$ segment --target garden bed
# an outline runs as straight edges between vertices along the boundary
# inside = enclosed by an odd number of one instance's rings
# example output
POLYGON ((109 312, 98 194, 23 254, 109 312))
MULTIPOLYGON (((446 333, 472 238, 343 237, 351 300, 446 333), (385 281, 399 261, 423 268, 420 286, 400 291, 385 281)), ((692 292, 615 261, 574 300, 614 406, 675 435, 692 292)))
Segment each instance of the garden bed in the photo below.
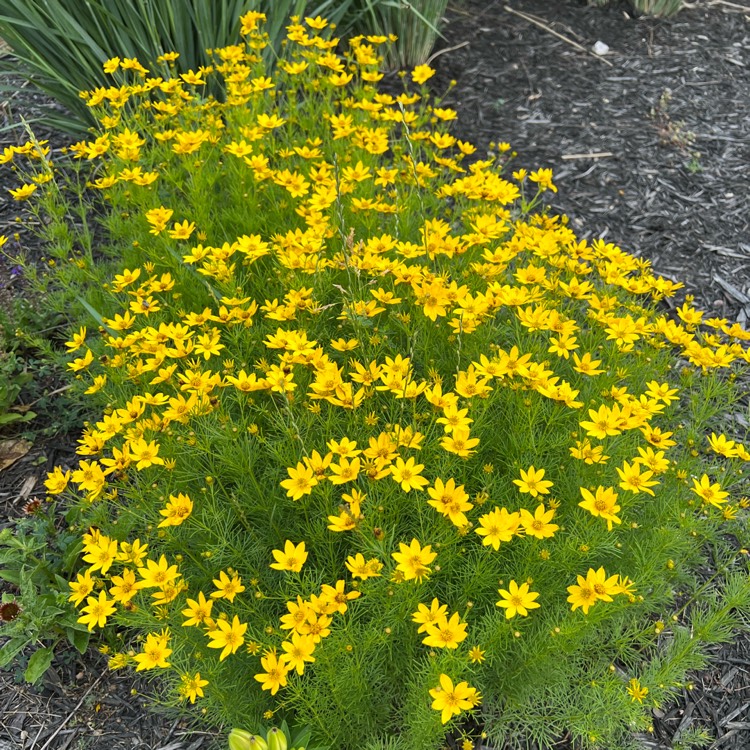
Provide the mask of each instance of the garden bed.
MULTIPOLYGON (((559 189, 553 208, 572 217, 575 228, 620 244, 624 249, 652 260, 658 273, 686 283, 698 306, 732 320, 746 321, 750 259, 748 199, 740 184, 750 153, 747 105, 749 99, 747 21, 743 14, 708 3, 686 11, 674 21, 622 21, 622 7, 591 9, 572 3, 549 4, 541 1, 520 3, 517 8, 588 49, 598 40, 610 45, 609 66, 519 16, 503 11, 503 3, 467 4, 450 11, 444 48, 470 43, 436 57, 435 92, 453 78, 458 83, 444 102, 461 112, 455 134, 478 144, 480 154, 488 141, 509 141, 519 153, 518 166, 554 168, 559 189), (696 132, 694 143, 684 144, 688 131, 696 132), (595 152, 611 156, 582 157, 595 152)), ((115 674, 102 674, 102 662, 94 656, 58 665, 56 679, 39 692, 14 684, 12 674, 5 675, 4 705, 0 705, 0 739, 24 747, 110 747, 199 748, 207 738, 203 735, 187 736, 173 719, 141 714, 140 701, 131 695, 132 682, 115 674)), ((655 720, 656 740, 643 739, 644 746, 668 743, 692 724, 704 725, 723 740, 718 748, 746 748, 750 742, 747 640, 718 652, 716 669, 696 677, 694 689, 655 720)), ((12 518, 21 512, 20 494, 35 475, 39 487, 48 466, 62 462, 53 445, 41 445, 0 476, 1 515, 12 518)), ((0 232, 14 233, 17 205, 4 194, 0 217, 0 232)), ((0 259, 3 288, 17 290, 12 264, 0 259)), ((34 254, 32 237, 22 232, 18 246, 34 254)))

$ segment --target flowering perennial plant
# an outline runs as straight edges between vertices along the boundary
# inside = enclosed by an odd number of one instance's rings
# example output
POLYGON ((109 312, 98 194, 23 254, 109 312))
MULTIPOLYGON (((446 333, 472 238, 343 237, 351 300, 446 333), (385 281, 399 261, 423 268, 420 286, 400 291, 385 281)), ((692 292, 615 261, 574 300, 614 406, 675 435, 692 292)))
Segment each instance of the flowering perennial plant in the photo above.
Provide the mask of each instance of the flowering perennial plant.
MULTIPOLYGON (((113 85, 84 94, 102 129, 69 151, 108 209, 104 223, 120 268, 91 299, 99 330, 80 329, 69 342, 71 372, 103 413, 82 432, 78 468, 51 472, 46 491, 77 503, 83 512, 81 570, 70 584, 70 599, 88 629, 111 628, 118 645, 110 664, 162 676, 167 703, 197 703, 210 719, 255 730, 264 716, 288 716, 342 747, 377 746, 393 735, 404 748, 433 748, 472 711, 495 742, 523 731, 547 747, 568 730, 583 746, 617 748, 632 727, 649 728, 648 710, 663 701, 700 657, 701 643, 726 636, 733 614, 749 605, 744 558, 730 540, 742 534, 746 503, 740 496, 749 452, 741 442, 716 433, 717 417, 733 400, 732 374, 750 360, 742 327, 702 316, 688 300, 671 315, 658 303, 679 288, 612 243, 578 240, 565 219, 543 211, 544 192, 556 189, 549 169, 504 175, 507 147, 477 160, 474 147, 449 133, 456 112, 428 99, 422 68, 401 94, 378 92, 381 37, 358 37, 342 53, 321 18, 294 19, 288 30, 287 55, 270 78, 262 66, 262 16, 252 12, 242 18, 243 42, 213 51, 214 65, 188 75, 163 78, 108 62, 113 85), (709 605, 689 606, 697 586, 695 569, 710 548, 728 576, 709 605), (210 77, 223 81, 225 101, 202 95, 210 77)), ((90 279, 107 274, 84 254, 72 261, 90 279)), ((47 201, 63 200, 54 182, 31 181, 47 201)), ((39 154, 34 175, 51 169, 47 154, 39 154)))

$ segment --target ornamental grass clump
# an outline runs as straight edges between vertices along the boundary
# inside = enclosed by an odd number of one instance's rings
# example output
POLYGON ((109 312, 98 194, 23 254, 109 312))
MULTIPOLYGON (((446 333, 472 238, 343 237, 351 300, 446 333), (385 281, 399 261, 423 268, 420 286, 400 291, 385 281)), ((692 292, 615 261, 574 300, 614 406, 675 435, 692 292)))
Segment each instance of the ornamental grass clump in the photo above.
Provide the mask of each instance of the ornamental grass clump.
POLYGON ((60 200, 79 201, 71 188, 88 180, 88 188, 100 195, 103 236, 95 263, 85 236, 57 251, 59 271, 102 283, 84 301, 93 318, 69 339, 70 369, 101 418, 85 426, 77 468, 55 468, 45 484, 49 495, 64 495, 82 515, 80 572, 69 582, 80 626, 104 631, 112 666, 158 676, 159 699, 171 707, 194 703, 208 722, 258 733, 263 721, 309 726, 320 741, 342 748, 439 748, 447 734, 549 747, 567 733, 582 748, 626 748, 634 731, 649 731, 651 710, 683 686, 687 670, 702 665, 704 644, 728 639, 750 609, 744 545, 747 501, 741 497, 750 451, 724 432, 720 419, 739 397, 735 374, 750 360, 741 326, 705 316, 687 300, 671 314, 661 302, 681 285, 654 275, 648 263, 603 240, 578 240, 565 218, 543 209, 553 173, 543 168, 506 174, 508 146, 477 159, 474 146, 450 134, 454 111, 431 100, 423 84, 434 71, 420 66, 399 95, 377 92, 383 36, 356 37, 341 53, 320 18, 295 19, 288 29, 287 56, 269 77, 262 64, 262 15, 250 12, 242 18, 243 42, 214 51, 214 65, 187 75, 159 78, 109 63, 112 85, 84 94, 101 127, 90 139, 71 146, 74 170, 68 187, 31 177, 52 169, 41 152, 25 184, 37 185, 40 209, 60 216, 60 200), (226 87, 226 101, 204 96, 205 82, 218 76, 226 87))

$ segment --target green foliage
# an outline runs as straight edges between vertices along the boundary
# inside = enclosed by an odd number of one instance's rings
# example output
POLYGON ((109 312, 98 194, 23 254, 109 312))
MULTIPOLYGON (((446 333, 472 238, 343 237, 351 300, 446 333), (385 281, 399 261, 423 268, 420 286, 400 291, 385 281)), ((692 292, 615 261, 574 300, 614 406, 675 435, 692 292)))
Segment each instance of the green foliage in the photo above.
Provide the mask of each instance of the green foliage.
POLYGON ((79 96, 79 91, 110 85, 102 69, 103 63, 112 56, 114 49, 122 58, 135 58, 158 74, 168 74, 169 66, 156 60, 165 53, 179 51, 177 69, 181 72, 196 71, 210 62, 205 50, 224 46, 237 37, 240 14, 251 9, 265 11, 270 19, 267 30, 278 46, 290 14, 326 14, 333 20, 339 20, 349 7, 349 1, 321 0, 145 0, 45 0, 44 4, 33 0, 7 0, 0 11, 0 37, 10 45, 16 59, 8 59, 3 62, 2 71, 22 74, 31 82, 65 107, 68 114, 50 111, 48 121, 69 132, 81 131, 93 124, 88 109, 79 96))
POLYGON ((22 362, 13 351, 4 351, 0 347, 0 429, 11 424, 28 422, 36 417, 36 413, 23 407, 18 406, 17 401, 22 389, 32 380, 32 375, 27 371, 22 362))
POLYGON ((439 28, 448 3, 447 0, 379 0, 359 0, 361 7, 356 27, 361 33, 385 35, 393 35, 398 38, 388 49, 385 56, 385 66, 391 69, 406 68, 425 63, 440 33, 439 28))
POLYGON ((3 593, 0 609, 0 637, 8 638, 0 649, 0 668, 5 668, 15 659, 28 655, 23 675, 28 682, 35 683, 40 680, 52 662, 56 649, 67 643, 83 654, 88 647, 89 631, 79 623, 68 601, 69 589, 66 578, 77 565, 77 550, 79 543, 76 535, 67 529, 58 527, 58 521, 69 522, 76 516, 76 511, 69 511, 65 518, 59 518, 57 503, 42 504, 29 516, 0 531, 0 578, 12 592, 3 593))
MULTIPOLYGON (((531 741, 549 749, 567 732, 581 748, 631 748, 631 737, 705 659, 705 646, 726 638, 748 618, 747 560, 734 541, 747 533, 747 447, 717 432, 722 414, 741 398, 734 378, 748 360, 747 332, 720 319, 705 320, 689 298, 671 316, 659 303, 679 288, 612 243, 578 240, 565 217, 550 216, 543 202, 555 187, 550 169, 507 174, 506 150, 469 162, 476 149, 449 134, 453 113, 408 84, 400 96, 377 93, 381 45, 358 39, 339 55, 316 20, 291 25, 285 60, 269 76, 260 48, 268 41, 251 14, 243 24, 246 45, 215 51, 214 75, 228 94, 222 103, 203 95, 202 87, 175 80, 160 92, 127 71, 113 71, 123 104, 87 97, 103 128, 70 149, 80 179, 41 183, 34 206, 47 215, 56 274, 76 286, 83 325, 67 341, 76 390, 102 410, 82 431, 77 468, 56 468, 45 484, 81 514, 67 523, 81 539, 83 567, 67 583, 79 610, 68 615, 119 640, 109 665, 161 675, 168 707, 197 703, 209 722, 258 732, 270 716, 310 727, 328 745, 347 748, 436 750, 471 711, 492 743, 531 741), (101 199, 87 212, 87 186, 101 199), (709 560, 717 577, 702 580, 709 560)), ((33 143, 13 154, 18 173, 31 184, 49 169, 48 157, 33 143)), ((411 80, 419 86, 433 71, 421 69, 411 80)))

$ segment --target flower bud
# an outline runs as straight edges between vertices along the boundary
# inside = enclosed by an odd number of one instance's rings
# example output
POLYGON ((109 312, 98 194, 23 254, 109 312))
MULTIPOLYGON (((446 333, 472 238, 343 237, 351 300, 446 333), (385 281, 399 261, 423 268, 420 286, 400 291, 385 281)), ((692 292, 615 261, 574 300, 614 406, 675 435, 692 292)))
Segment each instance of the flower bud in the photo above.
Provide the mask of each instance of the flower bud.
POLYGON ((249 732, 243 729, 233 728, 230 733, 228 738, 228 742, 230 750, 268 750, 268 746, 265 739, 258 735, 253 735, 249 732))
POLYGON ((267 732, 268 750, 287 750, 288 743, 286 735, 281 729, 274 727, 267 732))

